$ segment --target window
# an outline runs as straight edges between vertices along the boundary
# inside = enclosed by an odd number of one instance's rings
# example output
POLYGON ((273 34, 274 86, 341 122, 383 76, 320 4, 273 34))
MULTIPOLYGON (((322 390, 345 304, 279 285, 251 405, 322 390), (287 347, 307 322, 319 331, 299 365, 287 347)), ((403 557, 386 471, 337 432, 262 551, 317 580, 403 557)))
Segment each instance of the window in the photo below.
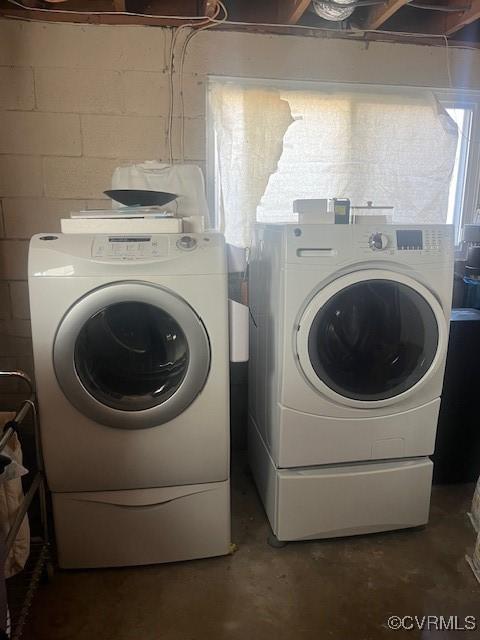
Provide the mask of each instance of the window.
POLYGON ((463 92, 457 95, 450 91, 416 88, 211 78, 209 96, 209 190, 218 225, 226 234, 228 242, 237 246, 248 246, 253 221, 294 221, 293 200, 300 198, 350 197, 352 205, 365 206, 368 200, 377 205, 393 206, 395 223, 454 223, 458 234, 462 224, 473 219, 478 193, 478 146, 471 142, 477 139, 480 92, 463 92))
MULTIPOLYGON (((456 241, 459 242, 459 234, 462 224, 462 215, 465 201, 467 178, 467 169, 469 166, 469 156, 473 116, 476 108, 472 105, 468 106, 457 105, 449 106, 447 102, 445 105, 447 112, 457 125, 458 129, 458 136, 454 167, 450 183, 448 202, 447 221, 448 224, 454 224, 456 231, 456 241)), ((473 158, 471 165, 475 164, 473 158)))

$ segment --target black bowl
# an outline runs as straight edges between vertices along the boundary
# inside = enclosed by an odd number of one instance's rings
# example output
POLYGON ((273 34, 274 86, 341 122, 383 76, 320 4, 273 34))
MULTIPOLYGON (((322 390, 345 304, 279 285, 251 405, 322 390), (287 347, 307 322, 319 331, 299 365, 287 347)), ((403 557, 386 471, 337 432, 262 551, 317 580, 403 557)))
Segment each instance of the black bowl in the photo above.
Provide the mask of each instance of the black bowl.
POLYGON ((112 199, 124 205, 131 206, 162 206, 175 199, 177 195, 172 193, 149 190, 122 189, 104 191, 104 193, 112 199))

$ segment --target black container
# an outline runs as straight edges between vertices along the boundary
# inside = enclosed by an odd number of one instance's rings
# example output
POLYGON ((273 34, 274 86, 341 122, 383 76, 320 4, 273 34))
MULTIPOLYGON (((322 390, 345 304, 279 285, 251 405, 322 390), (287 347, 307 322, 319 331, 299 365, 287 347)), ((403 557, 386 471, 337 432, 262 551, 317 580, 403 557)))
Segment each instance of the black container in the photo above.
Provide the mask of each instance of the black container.
POLYGON ((464 308, 465 290, 465 284, 464 280, 465 270, 465 260, 456 260, 454 266, 454 276, 453 289, 452 308, 464 308))
POLYGON ((437 484, 471 482, 476 481, 480 474, 480 310, 472 309, 453 309, 451 316, 449 341, 441 404, 438 422, 434 461, 433 481, 437 484))
POLYGON ((470 277, 480 277, 480 246, 473 246, 468 248, 467 257, 465 267, 465 276, 470 277))
POLYGON ((232 451, 242 451, 247 449, 247 433, 248 411, 248 362, 240 362, 236 363, 230 363, 230 421, 231 445, 232 451))

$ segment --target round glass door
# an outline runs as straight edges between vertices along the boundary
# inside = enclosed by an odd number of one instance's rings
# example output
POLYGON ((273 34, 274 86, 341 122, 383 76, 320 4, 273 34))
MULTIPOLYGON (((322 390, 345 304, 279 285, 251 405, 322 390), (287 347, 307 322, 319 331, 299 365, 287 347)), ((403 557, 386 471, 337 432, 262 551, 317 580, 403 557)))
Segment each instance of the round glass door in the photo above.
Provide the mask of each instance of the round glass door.
POLYGON ((144 410, 164 402, 176 392, 184 379, 188 368, 189 358, 188 342, 178 322, 169 314, 163 310, 148 304, 136 302, 124 302, 111 305, 99 311, 86 321, 76 340, 74 355, 76 370, 81 381, 89 393, 101 402, 111 407, 127 410, 144 410))
POLYGON ((158 426, 178 416, 192 403, 205 384, 210 368, 210 343, 203 323, 186 301, 165 288, 140 282, 120 282, 98 288, 79 300, 68 310, 58 328, 55 340, 53 358, 57 380, 66 397, 79 411, 97 422, 110 426, 131 429, 158 426))
POLYGON ((392 399, 410 390, 421 381, 432 368, 439 352, 439 346, 445 342, 444 331, 439 322, 441 311, 439 304, 427 290, 403 277, 356 277, 352 274, 344 277, 317 294, 319 300, 314 300, 302 319, 299 327, 300 339, 306 344, 299 351, 300 363, 307 376, 315 385, 330 390, 339 397, 359 403, 373 403, 392 399), (343 280, 345 286, 337 286, 343 280))

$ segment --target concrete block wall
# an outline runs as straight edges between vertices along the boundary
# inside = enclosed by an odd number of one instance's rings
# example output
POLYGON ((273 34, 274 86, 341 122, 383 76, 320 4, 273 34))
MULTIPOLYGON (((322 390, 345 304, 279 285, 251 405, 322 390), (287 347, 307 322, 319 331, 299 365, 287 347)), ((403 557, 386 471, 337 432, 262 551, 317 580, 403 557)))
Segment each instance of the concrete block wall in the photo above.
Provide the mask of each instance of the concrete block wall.
MULTIPOLYGON (((27 279, 28 240, 34 232, 59 231, 59 219, 73 210, 109 205, 102 192, 109 187, 113 169, 120 164, 155 158, 165 160, 168 156, 166 135, 169 95, 168 54, 172 30, 149 27, 34 23, 0 19, 0 368, 20 367, 32 372, 27 279)), ((450 86, 445 49, 438 47, 377 43, 364 44, 342 40, 211 31, 204 31, 192 39, 186 59, 183 83, 184 90, 186 159, 206 167, 206 88, 209 75, 373 83, 441 87, 450 86)), ((448 53, 453 84, 474 88, 480 86, 480 52, 452 48, 448 53)), ((176 93, 174 116, 174 155, 179 158, 179 105, 176 93)))
MULTIPOLYGON (((27 279, 28 240, 34 233, 60 230, 60 219, 74 210, 110 206, 102 191, 110 187, 112 171, 120 164, 151 159, 167 160, 166 128, 169 99, 169 82, 166 65, 166 53, 170 31, 161 29, 131 28, 94 28, 71 25, 52 25, 0 20, 0 368, 22 368, 33 374, 27 279)), ((205 110, 204 83, 192 73, 192 83, 185 91, 186 133, 186 159, 205 165, 205 110)), ((19 390, 17 384, 1 383, 0 393, 7 405, 19 390)), ((175 138, 174 154, 179 155, 178 138, 175 138)))

